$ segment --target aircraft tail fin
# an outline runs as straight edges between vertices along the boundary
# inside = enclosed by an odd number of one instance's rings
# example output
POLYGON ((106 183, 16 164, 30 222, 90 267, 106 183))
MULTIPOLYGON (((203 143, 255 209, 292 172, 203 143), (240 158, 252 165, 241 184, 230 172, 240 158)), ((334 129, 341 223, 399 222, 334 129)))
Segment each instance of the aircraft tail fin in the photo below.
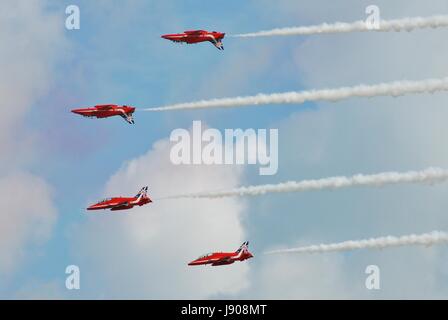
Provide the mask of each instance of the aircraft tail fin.
POLYGON ((237 253, 244 252, 248 251, 249 241, 245 241, 238 249, 236 252, 237 253))
POLYGON ((139 200, 143 197, 148 197, 147 194, 148 190, 148 186, 144 186, 146 187, 143 187, 135 197, 139 200))
POLYGON ((213 44, 218 50, 224 50, 224 47, 222 41, 214 41, 213 44))
POLYGON ((125 113, 124 111, 120 111, 123 112, 119 115, 128 123, 131 124, 135 124, 134 118, 133 117, 132 112, 130 113, 125 113))
POLYGON ((130 113, 128 113, 124 118, 126 121, 127 122, 130 124, 135 124, 135 122, 132 114, 130 113))

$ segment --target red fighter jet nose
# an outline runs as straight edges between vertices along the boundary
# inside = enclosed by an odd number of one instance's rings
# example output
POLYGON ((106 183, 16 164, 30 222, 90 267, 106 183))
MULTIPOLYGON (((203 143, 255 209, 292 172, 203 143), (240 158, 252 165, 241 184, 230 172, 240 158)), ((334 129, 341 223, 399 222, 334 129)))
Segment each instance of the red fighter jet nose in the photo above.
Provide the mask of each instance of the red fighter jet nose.
POLYGON ((78 109, 74 109, 72 110, 71 111, 71 112, 77 114, 81 114, 81 111, 78 109))

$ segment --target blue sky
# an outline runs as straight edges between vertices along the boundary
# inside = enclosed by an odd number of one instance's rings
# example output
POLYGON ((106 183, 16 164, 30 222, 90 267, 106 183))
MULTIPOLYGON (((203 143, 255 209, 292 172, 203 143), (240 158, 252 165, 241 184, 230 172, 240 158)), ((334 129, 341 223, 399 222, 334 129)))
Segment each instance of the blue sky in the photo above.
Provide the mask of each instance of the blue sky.
MULTIPOLYGON (((420 169, 430 165, 448 166, 448 155, 443 149, 445 94, 401 98, 357 99, 347 102, 157 113, 136 112, 136 126, 130 126, 120 119, 88 120, 69 113, 72 108, 107 103, 134 105, 141 108, 203 99, 379 82, 407 78, 415 80, 446 75, 445 30, 418 31, 400 34, 354 34, 325 36, 247 39, 225 38, 223 53, 208 44, 179 46, 160 38, 161 34, 193 29, 219 30, 230 34, 282 27, 364 19, 367 2, 346 0, 339 3, 296 1, 211 1, 116 1, 47 1, 18 6, 13 1, 2 4, 15 13, 16 23, 29 26, 39 34, 32 38, 23 30, 29 52, 38 51, 36 61, 25 53, 7 56, 2 63, 16 65, 27 59, 43 67, 35 73, 18 72, 18 86, 11 90, 12 101, 28 92, 30 98, 23 103, 23 113, 10 121, 19 125, 4 131, 6 137, 17 135, 21 139, 16 148, 2 147, 13 160, 3 170, 1 178, 12 172, 25 172, 43 178, 52 194, 51 201, 57 216, 45 236, 36 243, 25 236, 19 251, 24 253, 11 270, 0 273, 0 296, 5 298, 24 297, 99 298, 183 298, 187 297, 258 298, 354 298, 446 297, 445 248, 420 249, 401 248, 386 252, 335 254, 319 257, 288 257, 271 262, 260 253, 274 246, 330 242, 384 235, 426 232, 448 227, 448 219, 444 217, 446 186, 432 188, 408 186, 299 194, 272 195, 226 202, 182 203, 145 209, 130 217, 88 217, 84 210, 86 205, 113 192, 136 193, 141 186, 138 174, 132 173, 132 163, 143 171, 151 193, 160 196, 180 190, 195 190, 359 173, 420 169), (278 128, 280 137, 279 173, 274 176, 259 177, 253 168, 195 168, 171 169, 163 163, 164 146, 154 147, 154 143, 167 139, 174 128, 191 128, 192 120, 200 120, 215 128, 278 128), (231 249, 245 240, 250 240, 256 256, 247 266, 235 266, 234 270, 201 273, 171 266, 183 260, 164 253, 178 249, 195 252, 192 257, 213 249, 231 249), (384 269, 385 287, 375 294, 363 289, 365 265, 377 263, 384 269), (80 265, 82 276, 82 290, 75 292, 64 289, 65 267, 70 264, 80 265), (77 4, 81 11, 81 29, 70 31, 64 29, 65 6, 77 4), (177 282, 169 283, 164 291, 142 287, 134 274, 146 269, 148 274, 138 274, 149 283, 172 275, 177 282), (187 232, 178 234, 178 239, 163 240, 173 232, 185 204, 184 216, 191 213, 195 218, 186 221, 187 232), (29 77, 46 84, 44 88, 22 87, 22 80, 29 77), (223 288, 217 279, 235 277, 240 280, 234 288, 223 288), (144 222, 155 238, 140 240, 144 222), (40 49, 43 39, 53 37, 55 44, 40 49), (413 285, 404 282, 410 276, 423 276, 413 285), (123 279, 115 285, 109 283, 113 277, 123 279), (153 258, 161 262, 149 270, 153 258), (198 234, 202 227, 210 230, 202 236, 198 234), (197 204, 208 218, 197 213, 197 204), (208 280, 212 284, 201 289, 208 280), (227 208, 235 212, 220 212, 227 208)), ((433 6, 424 6, 417 1, 377 2, 386 18, 448 13, 447 4, 434 0, 433 6)), ((11 22, 6 17, 0 16, 1 26, 11 22)), ((11 89, 4 78, 0 86, 11 89)))

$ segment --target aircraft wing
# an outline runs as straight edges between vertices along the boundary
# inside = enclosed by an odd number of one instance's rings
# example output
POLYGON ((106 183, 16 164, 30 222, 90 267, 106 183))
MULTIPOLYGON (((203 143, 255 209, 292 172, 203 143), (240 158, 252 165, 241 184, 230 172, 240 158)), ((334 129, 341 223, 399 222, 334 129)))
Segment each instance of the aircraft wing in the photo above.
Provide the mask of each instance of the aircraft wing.
POLYGON ((218 260, 217 260, 213 263, 225 263, 230 261, 231 260, 231 256, 230 255, 228 256, 223 257, 218 260))
POLYGON ((95 107, 99 110, 108 110, 112 109, 112 105, 100 105, 95 107))
POLYGON ((171 39, 167 39, 173 42, 178 43, 182 41, 171 39))
POLYGON ((111 207, 110 209, 114 210, 127 209, 129 207, 129 203, 128 201, 124 201, 122 202, 121 202, 111 207))
POLYGON ((199 35, 207 32, 203 30, 188 30, 183 32, 188 35, 199 35))
POLYGON ((233 257, 229 256, 226 256, 219 259, 220 260, 213 261, 212 266, 217 266, 226 265, 234 263, 234 260, 230 259, 233 257))

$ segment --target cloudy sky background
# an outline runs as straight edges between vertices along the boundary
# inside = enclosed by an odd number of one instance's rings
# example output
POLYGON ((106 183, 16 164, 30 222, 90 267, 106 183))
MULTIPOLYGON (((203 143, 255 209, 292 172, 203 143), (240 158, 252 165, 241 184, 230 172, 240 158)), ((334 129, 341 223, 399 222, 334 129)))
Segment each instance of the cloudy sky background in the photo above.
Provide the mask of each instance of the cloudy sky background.
MULTIPOLYGON (((4 1, 0 15, 1 62, 0 89, 3 114, 0 130, 0 298, 269 298, 273 299, 348 298, 448 298, 448 252, 445 247, 393 249, 317 255, 262 256, 263 251, 274 248, 448 229, 448 186, 393 186, 380 189, 357 189, 212 200, 165 200, 122 214, 85 214, 84 207, 104 196, 134 194, 144 185, 149 185, 150 195, 155 198, 177 193, 231 188, 242 185, 375 172, 417 170, 432 166, 448 167, 447 135, 448 95, 443 93, 394 98, 356 99, 331 103, 156 113, 136 113, 136 126, 129 126, 120 119, 87 120, 68 113, 71 108, 106 103, 127 104, 146 107, 211 98, 383 82, 404 79, 414 80, 447 76, 448 29, 418 30, 411 33, 372 33, 248 39, 225 38, 225 52, 220 52, 208 44, 180 47, 160 38, 161 34, 199 28, 239 33, 283 27, 365 19, 365 9, 372 1, 245 1, 209 2, 191 1, 4 1), (279 170, 276 176, 258 176, 258 167, 224 166, 172 166, 169 161, 169 135, 174 128, 190 128, 193 120, 201 120, 213 128, 279 128, 279 170), (250 240, 255 259, 223 268, 189 268, 185 263, 210 250, 234 250, 245 240, 250 240), (76 3, 81 9, 81 31, 65 30, 65 6, 76 3), (65 268, 72 263, 81 268, 81 291, 65 290, 65 268), (374 263, 381 269, 381 291, 370 291, 365 288, 365 268, 374 263)), ((448 14, 448 4, 442 0, 427 1, 376 1, 383 19, 448 14)))

